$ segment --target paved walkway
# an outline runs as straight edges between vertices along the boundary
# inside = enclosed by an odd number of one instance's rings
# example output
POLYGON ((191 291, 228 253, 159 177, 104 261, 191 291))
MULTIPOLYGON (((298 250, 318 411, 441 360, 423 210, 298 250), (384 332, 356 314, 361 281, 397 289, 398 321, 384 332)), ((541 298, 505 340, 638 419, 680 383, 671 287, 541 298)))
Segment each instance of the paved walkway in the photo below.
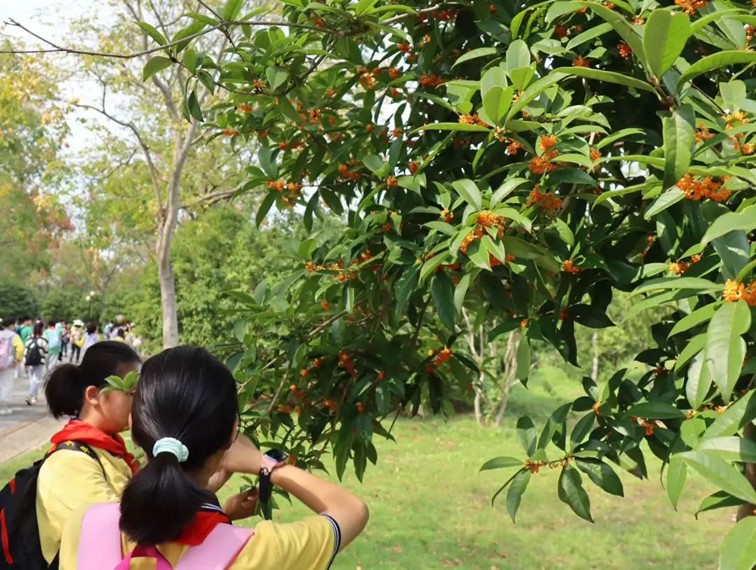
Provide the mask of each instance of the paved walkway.
POLYGON ((24 401, 28 391, 28 376, 22 374, 16 381, 14 388, 13 407, 13 413, 9 415, 0 415, 0 465, 30 450, 36 449, 48 442, 50 437, 61 427, 63 421, 54 420, 48 413, 43 391, 40 390, 39 400, 34 406, 28 406, 24 401))

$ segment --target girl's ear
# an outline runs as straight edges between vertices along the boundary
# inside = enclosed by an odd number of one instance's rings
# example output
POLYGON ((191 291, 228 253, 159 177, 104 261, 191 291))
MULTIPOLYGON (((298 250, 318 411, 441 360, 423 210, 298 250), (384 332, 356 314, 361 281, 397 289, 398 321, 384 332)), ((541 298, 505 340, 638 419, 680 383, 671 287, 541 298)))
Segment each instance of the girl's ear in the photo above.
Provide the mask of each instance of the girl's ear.
POLYGON ((99 403, 99 398, 100 390, 95 386, 90 385, 85 389, 84 396, 84 400, 93 406, 97 406, 99 403))

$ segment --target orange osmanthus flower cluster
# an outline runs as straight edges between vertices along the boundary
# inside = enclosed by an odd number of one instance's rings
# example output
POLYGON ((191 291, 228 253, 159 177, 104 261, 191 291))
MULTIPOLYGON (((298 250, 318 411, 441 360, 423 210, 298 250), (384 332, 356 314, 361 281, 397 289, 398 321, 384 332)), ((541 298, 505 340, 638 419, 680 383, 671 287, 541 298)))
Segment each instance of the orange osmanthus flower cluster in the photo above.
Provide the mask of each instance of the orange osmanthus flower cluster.
MULTIPOLYGON (((426 366, 425 371, 426 374, 430 374, 434 372, 437 368, 441 366, 451 358, 452 354, 452 349, 445 347, 436 353, 433 357, 432 361, 430 365, 426 366)), ((431 349, 430 354, 434 354, 431 349)))
POLYGON ((465 237, 460 245, 460 250, 463 254, 467 254, 469 246, 475 241, 482 238, 485 234, 485 228, 498 228, 497 237, 502 237, 505 228, 506 218, 487 210, 479 213, 476 222, 476 227, 465 237))
POLYGON ((743 299, 750 307, 756 307, 756 281, 751 281, 747 286, 734 280, 731 279, 726 282, 723 293, 724 300, 730 302, 737 302, 743 299))
POLYGON ((574 260, 568 259, 562 263, 562 267, 561 268, 564 272, 572 274, 576 274, 580 273, 581 269, 575 265, 574 260))
POLYGON ((547 151, 552 148, 558 143, 558 138, 554 135, 543 135, 540 140, 539 145, 542 150, 547 151))
POLYGON ((346 351, 340 351, 338 354, 338 367, 344 369, 349 375, 353 377, 357 375, 357 372, 354 366, 354 363, 346 351))
POLYGON ((553 171, 559 168, 559 165, 552 162, 554 158, 559 157, 559 152, 555 149, 551 148, 541 156, 537 156, 531 159, 529 165, 529 169, 533 174, 542 175, 553 171))
POLYGON ((357 181, 361 178, 361 174, 357 169, 360 163, 355 160, 353 160, 348 163, 339 165, 338 170, 339 174, 341 178, 346 180, 357 181))
POLYGON ((464 114, 459 116, 458 121, 461 124, 473 125, 477 125, 485 127, 489 127, 486 123, 481 120, 477 114, 469 115, 471 114, 464 114))
POLYGON ((699 262, 702 258, 701 254, 696 254, 691 257, 691 262, 680 261, 676 262, 670 262, 669 267, 669 272, 675 275, 681 275, 690 268, 690 266, 694 264, 699 262))
POLYGON ((293 206, 300 194, 302 189, 302 184, 294 182, 290 182, 286 183, 284 179, 278 179, 278 180, 266 182, 266 186, 270 189, 285 195, 283 195, 281 199, 281 203, 286 206, 293 206))
POLYGON ((676 186, 685 193, 686 198, 695 201, 699 201, 705 198, 711 199, 716 202, 723 202, 730 198, 731 194, 729 190, 722 188, 725 178, 718 181, 710 177, 706 177, 699 180, 693 178, 690 174, 686 174, 682 179, 677 182, 676 186))
POLYGON ((563 203, 561 198, 550 192, 543 193, 540 189, 540 185, 536 185, 530 194, 526 203, 526 206, 530 206, 537 205, 544 210, 548 212, 552 212, 561 208, 563 203))
POLYGON ((715 136, 715 134, 711 133, 707 127, 706 128, 702 122, 697 125, 697 129, 695 136, 696 143, 705 142, 709 140, 715 136))
POLYGON ((523 467, 533 474, 537 474, 541 468, 546 467, 550 469, 553 469, 561 467, 563 468, 570 464, 573 460, 573 456, 566 456, 564 458, 549 462, 545 461, 536 461, 526 460, 523 467))
POLYGON ((708 0, 675 0, 675 4, 681 8, 682 8, 684 12, 690 16, 694 15, 697 10, 704 8, 708 4, 708 0))
POLYGON ((632 49, 628 44, 624 42, 620 42, 617 47, 619 54, 622 58, 627 59, 632 56, 632 49))
POLYGON ((419 82, 421 86, 428 87, 437 87, 445 82, 441 77, 433 73, 421 75, 419 82))
POLYGON ((578 67, 590 67, 590 64, 588 59, 581 57, 583 56, 578 56, 578 57, 574 59, 572 65, 578 67))

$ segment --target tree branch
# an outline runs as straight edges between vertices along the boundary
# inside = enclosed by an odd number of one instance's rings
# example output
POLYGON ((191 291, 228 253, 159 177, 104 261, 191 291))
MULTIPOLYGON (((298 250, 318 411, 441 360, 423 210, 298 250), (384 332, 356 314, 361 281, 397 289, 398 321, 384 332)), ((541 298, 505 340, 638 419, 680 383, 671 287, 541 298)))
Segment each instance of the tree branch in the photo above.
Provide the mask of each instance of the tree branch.
POLYGON ((276 26, 292 28, 306 29, 323 33, 338 33, 334 30, 302 24, 280 21, 257 20, 239 21, 224 21, 214 26, 209 27, 187 37, 152 48, 126 54, 122 54, 110 52, 104 52, 61 46, 39 35, 12 18, 5 22, 6 25, 17 27, 51 47, 50 49, 4 50, 0 50, 0 54, 28 54, 59 53, 121 59, 132 59, 159 52, 205 35, 228 25, 243 25, 261 27, 267 27, 276 26))

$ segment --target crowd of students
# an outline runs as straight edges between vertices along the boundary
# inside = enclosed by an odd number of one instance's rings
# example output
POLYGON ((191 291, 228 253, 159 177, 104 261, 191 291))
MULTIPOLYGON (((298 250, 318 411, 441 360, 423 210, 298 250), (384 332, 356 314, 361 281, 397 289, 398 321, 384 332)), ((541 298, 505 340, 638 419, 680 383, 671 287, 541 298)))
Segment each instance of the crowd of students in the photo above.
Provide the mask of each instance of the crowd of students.
POLYGON ((142 341, 134 332, 131 324, 117 318, 117 324, 109 323, 100 328, 95 322, 85 326, 83 321, 77 319, 71 323, 50 321, 46 325, 40 318, 33 322, 28 316, 20 319, 12 318, 0 319, 0 415, 7 415, 13 413, 12 401, 15 382, 23 375, 29 376, 29 387, 25 402, 29 406, 36 404, 40 387, 46 374, 54 367, 65 361, 78 363, 87 349, 100 340, 113 340, 129 344, 138 352, 142 341))
POLYGON ((290 464, 282 450, 261 451, 240 430, 240 413, 236 382, 225 364, 198 346, 171 348, 143 362, 128 342, 102 341, 90 345, 78 365, 71 361, 53 368, 45 384, 45 396, 52 416, 69 418, 67 425, 52 438, 52 447, 43 461, 20 473, 0 494, 0 523, 3 536, 0 568, 59 568, 63 570, 222 569, 327 569, 335 556, 363 530, 369 517, 365 503, 344 488, 290 464), (258 502, 269 502, 272 485, 303 502, 314 514, 289 525, 262 520, 252 530, 233 526, 232 521, 250 517, 258 512, 258 502), (235 472, 259 477, 259 487, 234 495, 222 507, 215 494, 235 472), (124 377, 135 370, 140 374, 135 388, 122 391, 106 389, 108 376, 124 377), (130 428, 133 442, 143 450, 147 465, 140 466, 119 433, 130 428), (33 499, 35 508, 23 508, 19 503, 33 499))

